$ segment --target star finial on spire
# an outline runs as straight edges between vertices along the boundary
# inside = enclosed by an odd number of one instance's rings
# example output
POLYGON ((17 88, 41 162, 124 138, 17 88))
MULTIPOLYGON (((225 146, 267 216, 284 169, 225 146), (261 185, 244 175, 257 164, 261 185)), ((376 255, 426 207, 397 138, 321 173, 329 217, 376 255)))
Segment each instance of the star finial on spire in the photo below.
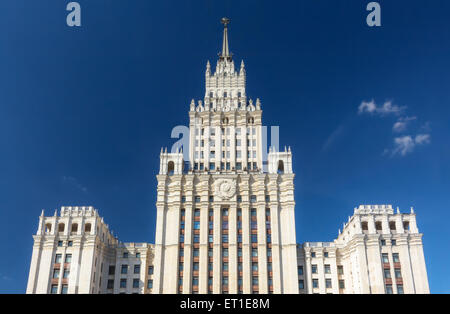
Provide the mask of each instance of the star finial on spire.
POLYGON ((230 19, 225 17, 224 16, 221 20, 221 22, 224 26, 223 45, 222 49, 221 58, 231 58, 231 55, 229 51, 228 36, 228 31, 227 26, 230 22, 230 19))

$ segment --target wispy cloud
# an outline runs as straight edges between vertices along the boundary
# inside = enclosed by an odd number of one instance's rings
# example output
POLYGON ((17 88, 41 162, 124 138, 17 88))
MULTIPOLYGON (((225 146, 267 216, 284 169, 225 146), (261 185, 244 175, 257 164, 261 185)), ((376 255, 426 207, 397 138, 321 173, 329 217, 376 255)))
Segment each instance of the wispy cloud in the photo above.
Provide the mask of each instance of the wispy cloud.
POLYGON ((413 152, 417 146, 426 144, 430 143, 430 134, 419 134, 414 137, 408 135, 394 138, 394 148, 390 150, 388 149, 385 150, 385 153, 389 153, 393 156, 398 155, 404 156, 408 154, 413 152))
POLYGON ((359 105, 358 109, 358 113, 361 114, 367 113, 370 114, 387 115, 392 114, 397 115, 403 112, 406 108, 406 106, 403 106, 393 105, 391 101, 387 101, 382 105, 378 106, 373 99, 370 102, 364 101, 359 105))
POLYGON ((333 143, 337 141, 339 137, 341 137, 344 132, 344 124, 341 124, 332 132, 325 142, 322 147, 322 151, 326 151, 330 148, 333 143))
MULTIPOLYGON (((358 106, 358 115, 367 114, 374 115, 385 118, 390 115, 398 116, 397 120, 393 125, 391 130, 395 133, 407 133, 408 130, 412 121, 417 120, 417 116, 407 116, 403 113, 407 110, 407 106, 403 106, 393 105, 391 101, 387 101, 382 105, 377 105, 374 100, 368 101, 370 102, 364 101, 358 106)), ((398 156, 405 156, 408 154, 413 152, 418 146, 422 146, 431 143, 431 138, 430 134, 431 129, 428 121, 422 125, 415 136, 408 134, 401 136, 394 137, 393 142, 393 146, 384 150, 383 155, 398 156)))
POLYGON ((393 131, 397 133, 400 133, 406 131, 408 124, 412 121, 417 119, 415 116, 413 117, 401 117, 394 123, 393 127, 393 131))
POLYGON ((87 188, 80 183, 79 183, 77 179, 71 176, 63 176, 62 179, 63 183, 68 184, 85 193, 87 192, 87 188))

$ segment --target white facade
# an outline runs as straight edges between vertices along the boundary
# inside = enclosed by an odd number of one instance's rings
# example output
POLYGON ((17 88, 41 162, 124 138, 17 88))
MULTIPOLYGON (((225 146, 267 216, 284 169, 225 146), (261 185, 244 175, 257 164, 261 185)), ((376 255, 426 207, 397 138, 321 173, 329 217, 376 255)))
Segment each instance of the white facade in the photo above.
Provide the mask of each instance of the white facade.
POLYGON ((378 294, 429 293, 428 279, 423 251, 422 236, 417 227, 415 213, 401 214, 398 208, 395 215, 391 205, 362 205, 354 209, 354 214, 344 225, 343 230, 333 242, 308 242, 298 247, 298 266, 300 293, 378 294))
POLYGON ((223 48, 213 72, 208 61, 205 74, 205 95, 203 100, 192 101, 189 108, 190 143, 188 153, 190 163, 184 162, 182 150, 170 154, 166 149, 161 150, 156 203, 157 219, 155 244, 139 243, 123 244, 113 237, 107 226, 92 207, 63 207, 60 216, 40 217, 38 231, 35 236, 27 293, 325 293, 429 293, 421 236, 416 227, 415 214, 393 214, 391 206, 360 206, 334 242, 296 244, 294 180, 291 148, 279 152, 270 147, 266 162, 263 158, 262 110, 260 99, 254 101, 246 97, 246 73, 244 63, 236 71, 228 43, 228 19, 224 19, 223 48), (71 254, 71 262, 63 263, 67 254, 71 254))

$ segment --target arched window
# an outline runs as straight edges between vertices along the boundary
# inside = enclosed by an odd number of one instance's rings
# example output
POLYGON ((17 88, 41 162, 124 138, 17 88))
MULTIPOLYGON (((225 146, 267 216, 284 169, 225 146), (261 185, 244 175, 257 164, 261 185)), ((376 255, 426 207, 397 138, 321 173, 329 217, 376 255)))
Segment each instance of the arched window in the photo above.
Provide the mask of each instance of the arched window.
POLYGON ((283 174, 284 172, 284 164, 282 160, 279 160, 278 163, 277 173, 279 174, 283 174))
POLYGON ((174 173, 174 163, 173 161, 169 161, 168 166, 168 170, 167 172, 169 176, 173 175, 174 173))
POLYGON ((58 226, 58 232, 64 232, 65 226, 65 224, 64 223, 60 223, 58 226))
POLYGON ((248 118, 248 124, 254 124, 254 118, 252 117, 250 118, 248 118))
POLYGON ((91 223, 86 223, 85 226, 85 232, 91 232, 91 223))
POLYGON ((71 232, 74 233, 76 233, 78 229, 78 224, 77 223, 73 223, 71 228, 71 232))
POLYGON ((51 223, 47 223, 45 226, 45 233, 50 233, 52 229, 52 225, 51 223))

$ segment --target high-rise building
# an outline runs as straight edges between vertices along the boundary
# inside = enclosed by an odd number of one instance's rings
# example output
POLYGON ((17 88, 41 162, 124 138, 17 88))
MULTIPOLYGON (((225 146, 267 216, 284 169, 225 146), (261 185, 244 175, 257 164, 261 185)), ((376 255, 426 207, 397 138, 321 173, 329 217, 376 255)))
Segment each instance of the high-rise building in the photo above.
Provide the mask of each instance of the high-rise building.
POLYGON ((416 225, 415 214, 394 214, 391 205, 361 205, 354 213, 334 242, 306 243, 300 246, 296 242, 294 184, 291 148, 278 151, 272 146, 267 154, 263 133, 261 102, 246 98, 246 72, 243 60, 237 72, 229 47, 228 34, 229 19, 223 18, 224 28, 222 49, 214 71, 208 61, 206 67, 204 100, 192 101, 189 108, 189 146, 174 152, 161 149, 156 202, 157 222, 155 244, 139 243, 121 243, 112 235, 107 226, 92 207, 63 207, 59 216, 47 217, 41 215, 33 249, 27 293, 316 293, 428 293, 429 291, 421 237, 416 225))

